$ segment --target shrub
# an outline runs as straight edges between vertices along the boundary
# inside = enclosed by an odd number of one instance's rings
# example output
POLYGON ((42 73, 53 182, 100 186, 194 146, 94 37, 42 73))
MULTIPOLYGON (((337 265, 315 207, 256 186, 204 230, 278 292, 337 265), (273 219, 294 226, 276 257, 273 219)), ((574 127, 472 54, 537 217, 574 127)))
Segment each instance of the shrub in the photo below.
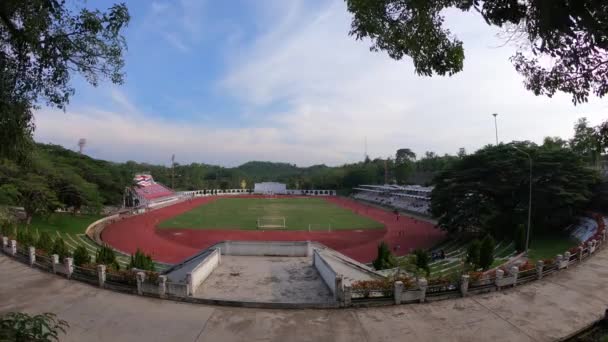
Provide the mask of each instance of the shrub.
POLYGON ((82 266, 91 262, 91 258, 87 250, 84 246, 80 245, 74 250, 73 257, 74 265, 78 266, 82 266))
POLYGON ((131 256, 130 265, 129 263, 129 268, 136 268, 141 270, 154 271, 154 263, 151 256, 145 254, 138 248, 135 254, 131 256))
POLYGON ((27 248, 27 247, 35 245, 35 239, 33 233, 27 228, 22 228, 17 230, 17 235, 16 239, 20 245, 27 248))
POLYGON ((388 246, 385 242, 381 242, 378 247, 378 254, 376 260, 373 261, 373 265, 376 270, 388 269, 396 266, 396 261, 390 250, 388 246))
POLYGON ((97 250, 95 261, 98 264, 103 264, 107 266, 116 270, 120 270, 120 267, 116 260, 116 256, 114 250, 107 245, 103 246, 97 250))
POLYGON ((489 268, 492 264, 494 260, 494 256, 495 242, 493 238, 488 234, 483 240, 480 247, 479 254, 479 266, 485 270, 489 268))
POLYGON ((413 251, 413 253, 416 257, 416 267, 419 269, 424 270, 427 276, 430 274, 430 269, 429 264, 430 258, 428 252, 424 250, 418 249, 417 249, 413 251))
POLYGON ((466 261, 471 264, 476 266, 479 265, 480 254, 480 250, 481 244, 479 240, 476 239, 472 241, 472 242, 468 247, 467 252, 467 256, 466 261))
POLYGON ((523 224, 519 224, 516 229, 514 243, 515 241, 515 247, 516 251, 521 252, 525 251, 526 232, 525 228, 523 224))
POLYGON ((66 334, 66 328, 70 326, 65 321, 56 319, 56 315, 51 313, 46 313, 33 316, 23 313, 12 312, 7 314, 0 318, 0 341, 38 341, 42 342, 59 340, 59 333, 66 334))
POLYGON ((53 240, 48 232, 44 231, 40 233, 36 242, 35 245, 36 248, 46 252, 51 252, 51 251, 53 247, 53 240))
POLYGON ((67 257, 71 256, 71 254, 68 249, 63 239, 59 237, 57 237, 54 242, 51 250, 51 254, 56 254, 59 256, 59 260, 62 260, 67 257))

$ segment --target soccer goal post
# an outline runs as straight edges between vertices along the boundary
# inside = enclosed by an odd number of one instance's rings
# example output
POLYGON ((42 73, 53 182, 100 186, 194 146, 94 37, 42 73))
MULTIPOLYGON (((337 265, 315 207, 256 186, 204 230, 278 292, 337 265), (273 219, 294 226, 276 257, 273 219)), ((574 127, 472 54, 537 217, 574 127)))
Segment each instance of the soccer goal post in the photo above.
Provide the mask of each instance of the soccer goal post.
POLYGON ((327 223, 320 223, 312 224, 312 223, 308 225, 308 230, 309 232, 316 231, 322 231, 331 232, 331 224, 327 223))
POLYGON ((285 217, 259 217, 257 220, 257 228, 260 229, 285 229, 286 227, 286 221, 285 217))

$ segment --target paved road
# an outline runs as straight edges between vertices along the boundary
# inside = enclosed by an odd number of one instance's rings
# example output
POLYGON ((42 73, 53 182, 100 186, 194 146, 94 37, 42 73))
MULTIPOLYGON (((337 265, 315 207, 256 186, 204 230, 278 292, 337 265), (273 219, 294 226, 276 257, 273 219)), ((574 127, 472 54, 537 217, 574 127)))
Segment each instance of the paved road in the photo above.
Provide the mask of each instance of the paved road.
POLYGON ((173 302, 116 293, 60 278, 28 267, 4 256, 0 256, 0 314, 10 311, 43 312, 54 312, 71 324, 65 341, 343 341, 551 341, 584 327, 599 317, 608 304, 608 249, 603 249, 582 265, 534 283, 503 292, 433 303, 362 309, 333 310, 270 310, 218 307, 173 302))

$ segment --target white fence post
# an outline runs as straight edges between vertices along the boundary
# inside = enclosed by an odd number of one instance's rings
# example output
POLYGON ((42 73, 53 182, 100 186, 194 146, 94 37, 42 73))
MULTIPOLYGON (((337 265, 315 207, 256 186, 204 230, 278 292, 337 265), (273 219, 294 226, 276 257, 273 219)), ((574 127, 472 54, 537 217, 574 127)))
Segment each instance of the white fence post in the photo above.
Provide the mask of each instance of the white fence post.
POLYGON ((567 250, 564 254, 564 258, 563 261, 565 264, 565 268, 568 268, 571 256, 571 253, 568 251, 567 250))
POLYGON ((559 270, 563 268, 563 256, 562 254, 558 254, 555 259, 555 262, 559 270))
POLYGON ((66 273, 68 279, 70 279, 74 269, 73 264, 73 258, 69 257, 66 257, 64 260, 64 265, 66 273))
POLYGON ((97 270, 99 287, 103 288, 105 284, 106 278, 106 266, 104 265, 97 265, 97 270))
POLYGON ((4 251, 8 246, 8 238, 7 236, 3 236, 2 239, 2 247, 4 251))
POLYGON ((137 272, 136 276, 137 284, 137 291, 138 295, 143 295, 143 283, 145 280, 145 273, 143 272, 137 272))
POLYGON ((29 262, 31 267, 33 267, 35 263, 36 259, 35 248, 36 247, 30 246, 28 250, 29 254, 29 262))
POLYGON ((517 266, 512 266, 510 270, 513 277, 514 277, 513 284, 514 288, 517 284, 517 280, 518 278, 519 268, 517 266))
POLYGON ((351 306, 352 296, 352 287, 350 283, 349 283, 344 286, 344 306, 347 307, 351 306))
POLYGON ((12 256, 16 256, 17 252, 17 241, 15 240, 10 240, 10 252, 12 256))
POLYGON ((470 277, 469 275, 462 275, 461 280, 461 284, 460 288, 462 297, 466 297, 468 290, 469 281, 470 277))
POLYGON ((496 278, 495 283, 498 290, 502 289, 501 288, 501 286, 499 285, 502 280, 504 276, 504 272, 502 269, 498 269, 497 271, 496 269, 496 278))
POLYGON ((544 262, 542 260, 538 260, 536 264, 537 275, 537 279, 542 279, 543 275, 544 262))
POLYGON ((421 278, 418 280, 418 284, 420 291, 420 303, 426 302, 425 301, 426 295, 426 291, 428 287, 428 282, 426 278, 421 278))
POLYGON ((166 284, 167 278, 165 275, 161 275, 158 277, 159 285, 159 296, 162 298, 166 297, 166 284))
POLYGON ((53 273, 57 273, 57 266, 59 263, 59 256, 57 254, 53 254, 52 256, 51 254, 51 258, 53 273))
POLYGON ((396 281, 394 284, 394 303, 397 305, 401 304, 403 290, 404 288, 404 283, 401 281, 396 281))

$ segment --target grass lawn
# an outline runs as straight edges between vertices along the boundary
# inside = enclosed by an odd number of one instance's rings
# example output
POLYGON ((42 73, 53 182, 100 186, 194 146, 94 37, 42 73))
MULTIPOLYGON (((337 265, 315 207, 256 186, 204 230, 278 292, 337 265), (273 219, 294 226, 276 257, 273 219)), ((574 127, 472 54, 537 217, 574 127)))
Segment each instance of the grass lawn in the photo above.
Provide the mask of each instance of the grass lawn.
POLYGON ((53 232, 57 231, 70 234, 83 234, 88 226, 103 216, 97 215, 74 215, 66 213, 53 213, 48 218, 38 217, 34 217, 30 225, 30 229, 38 229, 38 231, 46 231, 53 232))
POLYGON ((553 258, 558 254, 562 254, 572 247, 579 244, 578 240, 568 235, 562 234, 556 234, 554 235, 532 236, 529 249, 529 259, 536 260, 549 258, 553 258))
MULTIPOLYGON (((73 252, 77 246, 84 246, 93 260, 99 247, 95 242, 90 239, 85 235, 85 231, 88 226, 102 217, 101 215, 73 215, 69 213, 54 213, 47 217, 34 217, 28 229, 37 230, 39 232, 48 231, 53 239, 60 237, 63 239, 69 250, 73 252)), ((129 265, 129 256, 121 254, 117 254, 117 261, 123 269, 129 265)), ((166 266, 156 263, 156 270, 162 270, 166 266)))
POLYGON ((307 230, 310 224, 320 224, 325 225, 330 224, 332 230, 347 229, 361 229, 382 228, 383 224, 369 218, 358 215, 351 211, 329 202, 324 199, 314 198, 221 198, 160 223, 159 228, 227 229, 257 230, 257 219, 261 217, 285 217, 287 230, 307 230))

